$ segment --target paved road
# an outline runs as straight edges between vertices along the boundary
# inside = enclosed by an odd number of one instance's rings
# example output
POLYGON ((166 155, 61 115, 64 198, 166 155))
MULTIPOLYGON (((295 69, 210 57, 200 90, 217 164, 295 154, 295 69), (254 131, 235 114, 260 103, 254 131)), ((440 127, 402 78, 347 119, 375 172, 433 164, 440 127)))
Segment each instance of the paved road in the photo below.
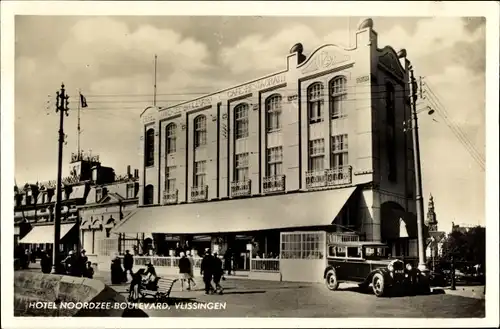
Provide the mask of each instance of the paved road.
MULTIPOLYGON (((341 285, 340 290, 333 292, 328 290, 320 284, 281 282, 240 279, 228 279, 222 282, 225 289, 224 295, 205 295, 202 287, 203 283, 197 278, 198 285, 196 289, 191 291, 180 291, 180 284, 176 283, 171 294, 170 310, 146 310, 149 316, 154 317, 381 317, 414 318, 479 318, 485 316, 485 300, 446 294, 438 294, 384 298, 378 298, 371 293, 360 292, 355 286, 341 285), (222 310, 195 310, 177 309, 175 304, 199 303, 214 302, 225 303, 226 308, 222 310)), ((110 276, 108 272, 97 272, 94 278, 101 280, 125 296, 128 285, 110 285, 110 276)))
MULTIPOLYGON (((150 317, 206 316, 211 317, 360 317, 409 317, 444 318, 485 317, 485 304, 484 300, 441 294, 418 296, 379 298, 370 293, 361 293, 357 288, 347 286, 336 292, 328 291, 323 285, 317 284, 273 282, 238 279, 229 279, 222 282, 225 288, 224 295, 205 295, 200 283, 195 291, 180 291, 180 287, 176 284, 171 295, 170 310, 150 310, 146 311, 150 317), (176 309, 176 303, 186 305, 191 302, 215 302, 226 303, 226 310, 198 310, 176 309)), ((112 286, 116 290, 125 294, 126 286, 112 286)))

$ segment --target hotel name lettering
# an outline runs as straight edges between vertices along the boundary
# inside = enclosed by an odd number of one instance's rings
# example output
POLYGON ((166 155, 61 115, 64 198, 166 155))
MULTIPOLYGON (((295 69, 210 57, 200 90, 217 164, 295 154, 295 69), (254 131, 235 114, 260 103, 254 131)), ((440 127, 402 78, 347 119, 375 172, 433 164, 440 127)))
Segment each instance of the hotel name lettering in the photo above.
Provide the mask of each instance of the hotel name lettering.
MULTIPOLYGON (((274 87, 281 84, 285 83, 286 79, 284 74, 280 74, 270 77, 254 82, 250 83, 231 89, 227 91, 227 98, 229 99, 252 93, 252 92, 265 89, 274 87)), ((160 111, 160 119, 162 119, 174 116, 197 109, 205 107, 211 106, 213 102, 213 97, 216 97, 218 95, 214 95, 199 99, 182 105, 160 111)))

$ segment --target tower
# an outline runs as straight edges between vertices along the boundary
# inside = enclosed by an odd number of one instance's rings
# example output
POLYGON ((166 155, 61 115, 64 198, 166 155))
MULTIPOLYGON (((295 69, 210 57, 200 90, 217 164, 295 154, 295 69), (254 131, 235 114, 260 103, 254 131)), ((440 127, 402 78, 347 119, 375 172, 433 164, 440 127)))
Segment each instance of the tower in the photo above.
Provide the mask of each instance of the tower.
POLYGON ((434 206, 434 202, 432 194, 431 194, 429 199, 427 216, 426 225, 428 228, 429 232, 437 231, 438 229, 438 223, 436 217, 435 209, 434 206))

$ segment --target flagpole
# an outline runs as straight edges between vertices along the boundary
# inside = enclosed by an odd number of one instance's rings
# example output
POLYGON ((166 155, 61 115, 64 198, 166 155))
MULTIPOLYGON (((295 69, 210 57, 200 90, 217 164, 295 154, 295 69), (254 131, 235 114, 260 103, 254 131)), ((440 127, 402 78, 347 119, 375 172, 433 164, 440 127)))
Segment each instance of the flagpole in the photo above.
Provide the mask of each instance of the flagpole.
POLYGON ((80 99, 78 100, 77 123, 77 157, 79 161, 80 159, 80 136, 81 132, 80 119, 81 98, 82 97, 81 92, 81 90, 79 90, 79 97, 80 99))
POLYGON ((155 53, 154 70, 154 93, 153 106, 156 106, 156 102, 157 84, 157 56, 155 53))

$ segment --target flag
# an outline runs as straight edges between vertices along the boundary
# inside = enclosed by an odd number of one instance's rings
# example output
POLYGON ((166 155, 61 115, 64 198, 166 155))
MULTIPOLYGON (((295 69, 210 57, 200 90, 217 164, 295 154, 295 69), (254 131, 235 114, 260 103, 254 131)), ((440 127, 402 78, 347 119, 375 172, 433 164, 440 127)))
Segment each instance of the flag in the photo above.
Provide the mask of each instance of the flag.
POLYGON ((83 108, 88 107, 86 99, 84 95, 80 94, 80 99, 81 107, 83 108))

